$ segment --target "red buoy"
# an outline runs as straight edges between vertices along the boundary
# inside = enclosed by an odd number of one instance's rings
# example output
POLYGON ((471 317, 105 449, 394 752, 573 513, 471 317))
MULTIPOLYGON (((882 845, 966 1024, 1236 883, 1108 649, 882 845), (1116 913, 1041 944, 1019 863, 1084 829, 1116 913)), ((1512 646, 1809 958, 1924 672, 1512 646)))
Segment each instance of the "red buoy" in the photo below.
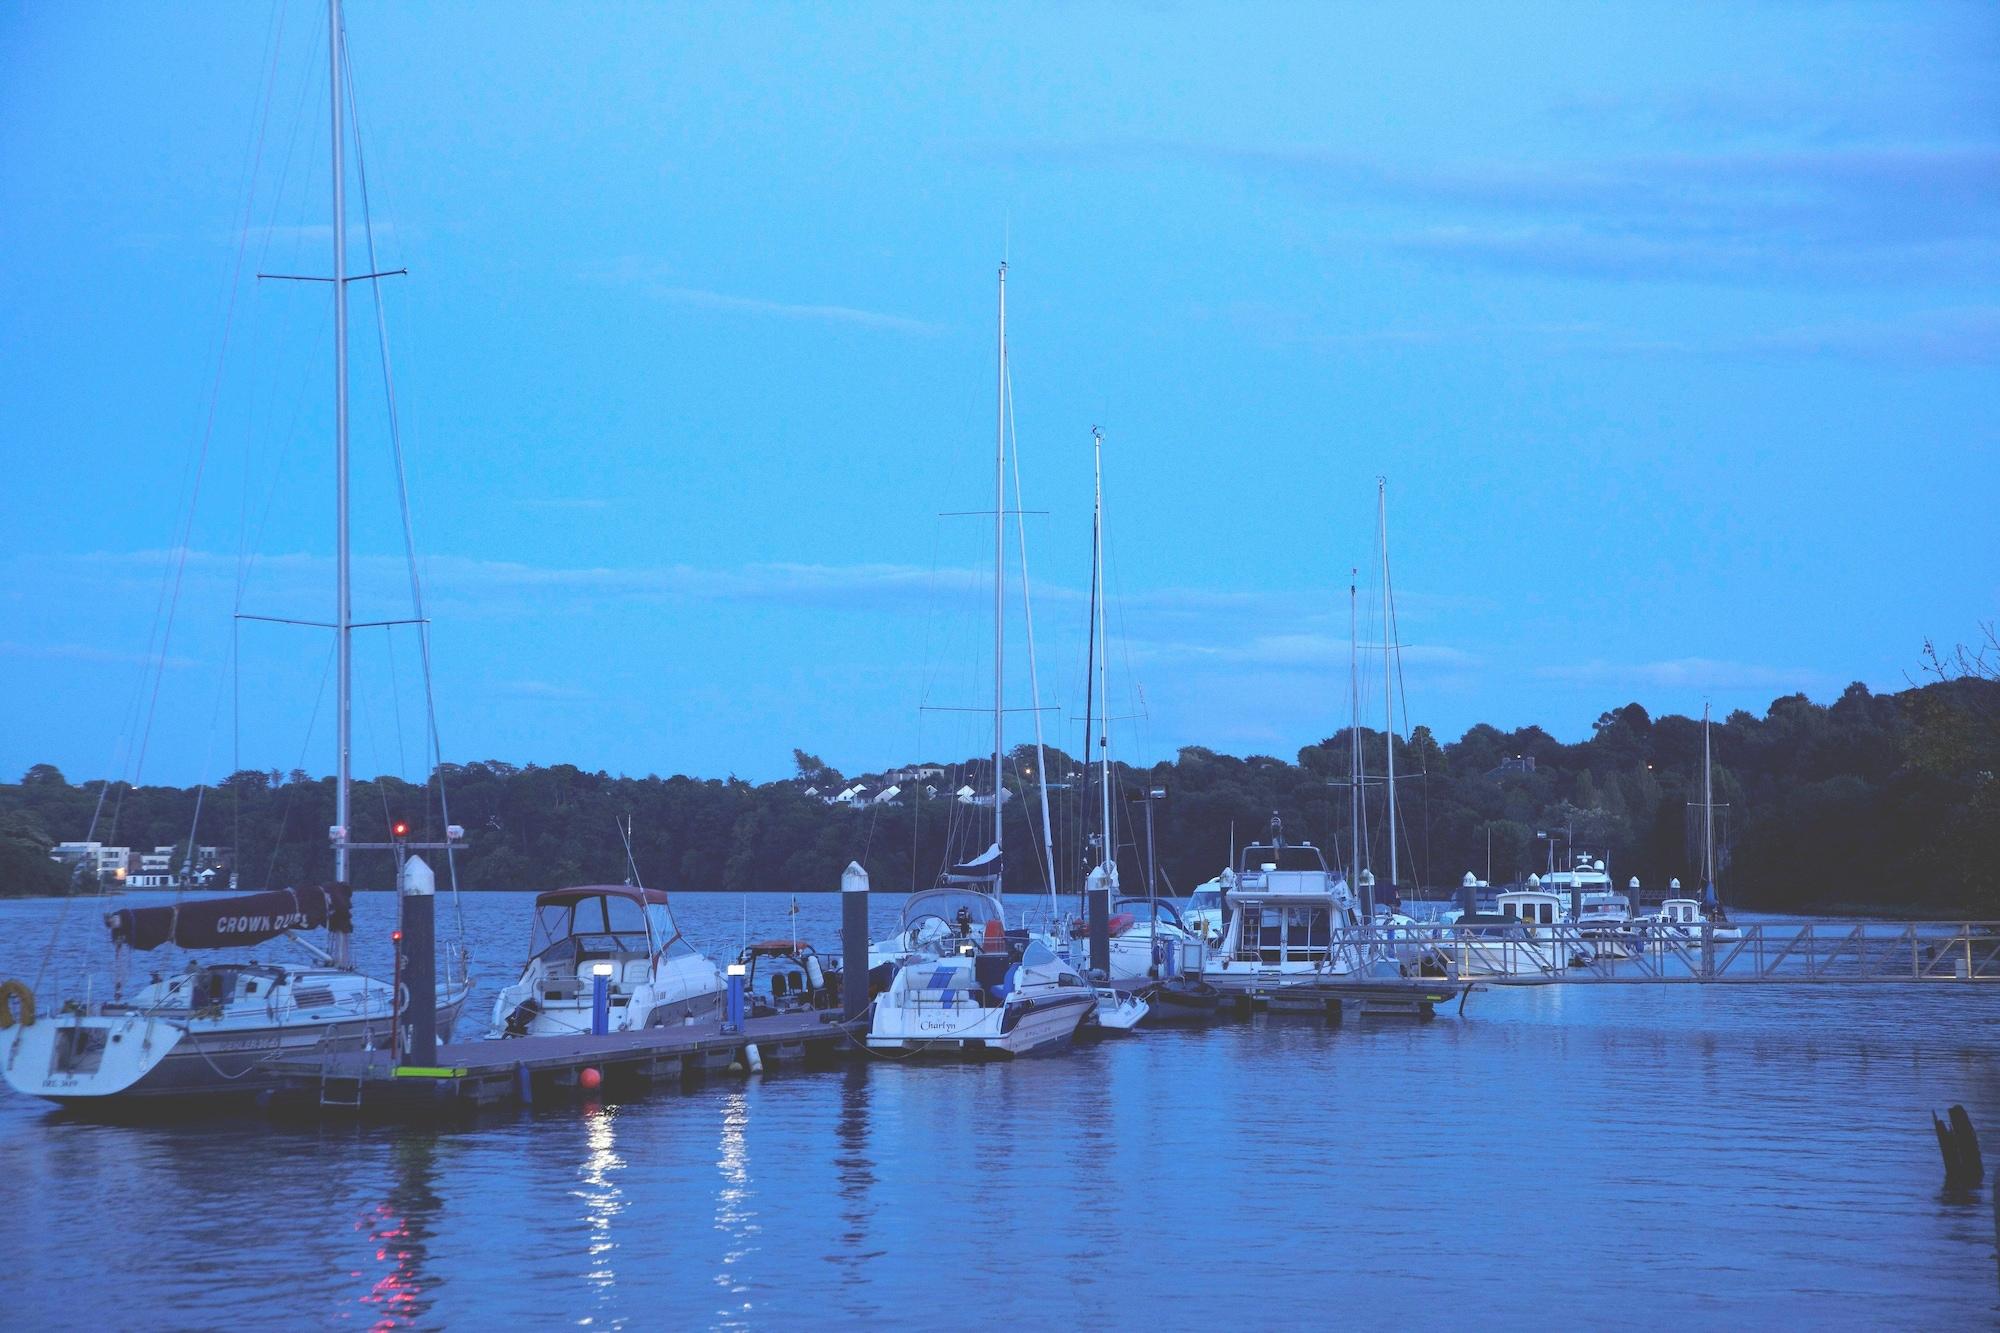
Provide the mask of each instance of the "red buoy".
POLYGON ((586 1090, 595 1090, 599 1088, 602 1078, 600 1071, 593 1067, 586 1067, 581 1070, 579 1077, 580 1086, 586 1090))

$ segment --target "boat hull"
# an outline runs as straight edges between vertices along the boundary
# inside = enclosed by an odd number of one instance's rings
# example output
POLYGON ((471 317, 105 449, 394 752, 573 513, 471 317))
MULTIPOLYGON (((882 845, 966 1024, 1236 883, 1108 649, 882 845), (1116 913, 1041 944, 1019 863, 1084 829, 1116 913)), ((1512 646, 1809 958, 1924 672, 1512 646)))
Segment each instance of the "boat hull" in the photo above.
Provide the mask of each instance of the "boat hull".
MULTIPOLYGON (((205 1023, 139 1013, 97 1014, 67 1013, 18 1029, 0 1043, 0 1073, 15 1091, 67 1105, 104 1105, 250 1097, 278 1087, 283 1063, 328 1052, 388 1047, 393 1041, 393 1022, 387 1015, 327 1022, 219 1028, 205 1023)), ((439 1035, 448 1034, 465 1000, 462 990, 438 1006, 439 1035)))
POLYGON ((1058 1053, 1069 1048, 1083 1022, 1092 1014, 1097 1002, 1094 993, 1078 992, 991 1009, 930 1007, 902 1009, 879 1006, 867 1043, 870 1049, 946 1058, 1022 1057, 1058 1053))

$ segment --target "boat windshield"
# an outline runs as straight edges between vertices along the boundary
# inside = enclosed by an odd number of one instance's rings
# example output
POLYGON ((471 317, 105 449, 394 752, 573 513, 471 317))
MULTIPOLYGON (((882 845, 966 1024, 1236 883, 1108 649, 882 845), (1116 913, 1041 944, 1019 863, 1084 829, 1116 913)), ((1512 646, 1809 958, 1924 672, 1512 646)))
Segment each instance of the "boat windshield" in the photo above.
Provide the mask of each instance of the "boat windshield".
POLYGON ((1189 912, 1219 910, 1222 905, 1221 889, 1198 889, 1191 894, 1186 906, 1189 912))
POLYGON ((596 953, 644 954, 650 952, 648 910, 633 898, 605 894, 594 895, 541 904, 537 909, 531 951, 538 955, 567 946, 572 939, 585 951, 596 953))
POLYGON ((1308 844, 1287 845, 1280 848, 1267 845, 1253 845, 1245 849, 1242 860, 1243 873, 1254 873, 1269 865, 1280 871, 1325 871, 1327 867, 1320 850, 1308 844))

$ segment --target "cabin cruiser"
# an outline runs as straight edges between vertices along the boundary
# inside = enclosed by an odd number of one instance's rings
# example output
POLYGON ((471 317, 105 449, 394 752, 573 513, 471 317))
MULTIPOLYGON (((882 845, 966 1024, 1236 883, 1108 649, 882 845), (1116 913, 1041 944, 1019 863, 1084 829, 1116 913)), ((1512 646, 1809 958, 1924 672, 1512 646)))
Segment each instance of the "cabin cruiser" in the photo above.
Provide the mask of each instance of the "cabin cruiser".
MULTIPOLYGON (((282 937, 312 958, 309 965, 191 960, 180 973, 156 974, 126 1000, 117 984, 110 1002, 71 1001, 59 1012, 0 1035, 0 1071, 14 1090, 64 1103, 105 1105, 177 1097, 241 1096, 275 1088, 277 1059, 340 1050, 385 1048, 393 1045, 394 988, 351 968, 351 892, 345 885, 301 890, 287 889, 118 910, 106 915, 121 977, 131 953, 172 945, 186 949, 246 948, 282 937), (317 947, 298 933, 324 927, 332 949, 317 947)), ((439 1036, 448 1036, 471 986, 463 975, 438 984, 436 1000, 439 1036)))
POLYGON ((609 983, 609 1030, 615 1032, 684 1024, 720 1015, 727 987, 718 968, 680 935, 663 892, 630 885, 597 885, 562 888, 540 894, 535 901, 529 958, 518 980, 498 993, 492 1014, 493 1037, 561 1035, 592 1032, 595 979, 605 976, 609 983))
POLYGON ((1675 897, 1664 900, 1657 914, 1641 918, 1634 925, 1643 932, 1648 940, 1660 945, 1676 943, 1699 948, 1705 934, 1715 943, 1734 943, 1742 938, 1741 928, 1724 921, 1718 922, 1703 914, 1701 902, 1691 898, 1675 897))
POLYGON ((1224 992, 1262 994, 1289 985, 1348 976, 1366 970, 1368 959, 1354 932, 1362 924, 1359 906, 1345 881, 1330 871, 1321 852, 1310 843, 1287 844, 1278 830, 1272 843, 1247 846, 1226 899, 1229 920, 1221 941, 1203 966, 1202 979, 1224 992))
POLYGON ((1422 970, 1433 975, 1508 977, 1552 976, 1560 970, 1564 945, 1560 928, 1567 924, 1560 895, 1533 887, 1499 893, 1495 913, 1448 911, 1438 919, 1442 928, 1422 970))
POLYGON ((1100 1012, 1098 993, 1042 940, 1007 927, 1004 908, 996 895, 965 888, 940 888, 913 894, 905 905, 896 939, 913 945, 894 960, 894 976, 874 1001, 867 1043, 870 1049, 925 1053, 1022 1056, 1067 1048, 1084 1022, 1100 1012))

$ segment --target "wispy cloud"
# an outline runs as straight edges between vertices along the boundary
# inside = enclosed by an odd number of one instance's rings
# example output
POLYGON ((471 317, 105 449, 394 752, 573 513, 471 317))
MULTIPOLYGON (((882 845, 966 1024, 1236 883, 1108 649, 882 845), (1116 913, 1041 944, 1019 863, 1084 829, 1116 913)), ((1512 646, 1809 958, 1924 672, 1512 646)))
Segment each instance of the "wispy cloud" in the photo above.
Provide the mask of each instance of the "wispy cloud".
MULTIPOLYGON (((86 644, 53 642, 27 643, 0 640, 0 655, 33 660, 123 665, 150 665, 156 660, 141 653, 86 644)), ((196 665, 194 659, 170 654, 159 663, 169 669, 185 669, 196 665)))
POLYGON ((1751 284, 1839 281, 1854 284, 1949 278, 1959 283, 2000 278, 2000 144, 1980 138, 1956 143, 1857 144, 1803 149, 1737 148, 1708 152, 1639 154, 1590 160, 1457 163, 1394 162, 1308 146, 1241 145, 1137 139, 1094 143, 983 144, 964 149, 973 155, 1134 167, 1160 160, 1191 162, 1322 201, 1343 245, 1375 246, 1430 263, 1468 264, 1521 272, 1621 280, 1696 280, 1751 284))
POLYGON ((1807 690, 1828 688, 1831 679, 1822 671, 1801 667, 1781 667, 1694 657, 1634 663, 1620 663, 1598 660, 1546 665, 1535 669, 1536 674, 1546 679, 1582 684, 1662 688, 1731 690, 1746 689, 1807 690))
POLYGON ((783 300, 685 285, 668 266, 634 256, 627 256, 589 271, 584 276, 609 285, 635 288, 656 299, 703 309, 799 321, 836 324, 878 331, 927 336, 942 332, 942 326, 909 316, 843 304, 812 301, 783 300))
POLYGON ((533 679, 523 679, 503 682, 496 687, 496 691, 503 696, 516 699, 556 702, 573 702, 590 700, 595 697, 591 692, 572 685, 533 679))
POLYGON ((518 499, 512 502, 515 508, 533 511, 576 512, 599 511, 610 509, 615 502, 607 498, 579 497, 545 497, 518 499))

